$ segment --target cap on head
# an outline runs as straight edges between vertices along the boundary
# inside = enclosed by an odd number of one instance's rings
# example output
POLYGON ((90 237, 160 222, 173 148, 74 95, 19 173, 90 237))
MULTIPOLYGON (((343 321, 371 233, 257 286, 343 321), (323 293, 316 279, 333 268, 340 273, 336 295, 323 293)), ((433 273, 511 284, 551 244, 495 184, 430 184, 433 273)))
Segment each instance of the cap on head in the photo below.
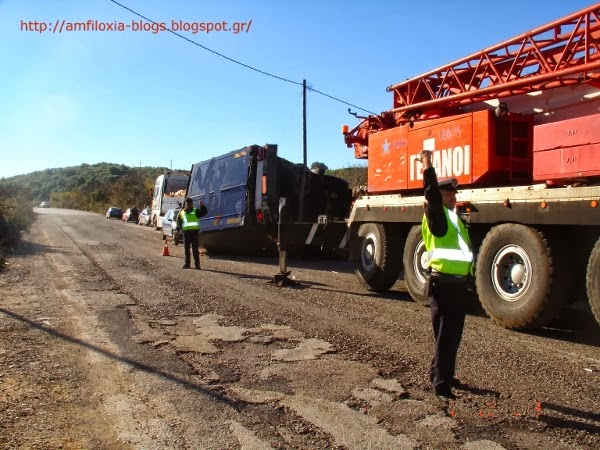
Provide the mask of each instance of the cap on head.
POLYGON ((458 180, 455 178, 449 178, 438 181, 439 190, 443 190, 452 191, 456 192, 458 187, 458 180))

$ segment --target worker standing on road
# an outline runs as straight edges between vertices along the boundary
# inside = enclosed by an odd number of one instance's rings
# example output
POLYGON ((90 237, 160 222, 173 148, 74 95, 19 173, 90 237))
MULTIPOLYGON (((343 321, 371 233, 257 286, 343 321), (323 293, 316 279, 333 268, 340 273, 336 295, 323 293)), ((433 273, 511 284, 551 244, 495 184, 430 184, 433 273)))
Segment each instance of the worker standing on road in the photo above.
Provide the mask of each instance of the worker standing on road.
POLYGON ((134 224, 138 224, 139 222, 139 210, 136 208, 138 207, 133 206, 130 211, 131 217, 134 224))
POLYGON ((473 262, 473 254, 468 233, 462 221, 454 211, 456 204, 457 179, 452 178, 438 181, 432 162, 432 152, 423 150, 422 156, 425 197, 427 202, 422 223, 422 233, 425 246, 429 254, 429 263, 430 277, 427 285, 435 343, 435 350, 430 369, 430 378, 437 396, 445 402, 456 398, 451 389, 456 381, 454 377, 457 354, 462 336, 467 306, 469 286, 472 280, 473 262))
POLYGON ((207 208, 201 200, 199 203, 199 208, 194 208, 192 198, 185 198, 185 204, 184 209, 181 210, 177 218, 178 229, 183 230, 184 250, 185 259, 182 268, 186 269, 190 268, 190 251, 193 255, 196 270, 200 268, 198 236, 200 229, 200 225, 199 218, 200 218, 207 214, 207 208))

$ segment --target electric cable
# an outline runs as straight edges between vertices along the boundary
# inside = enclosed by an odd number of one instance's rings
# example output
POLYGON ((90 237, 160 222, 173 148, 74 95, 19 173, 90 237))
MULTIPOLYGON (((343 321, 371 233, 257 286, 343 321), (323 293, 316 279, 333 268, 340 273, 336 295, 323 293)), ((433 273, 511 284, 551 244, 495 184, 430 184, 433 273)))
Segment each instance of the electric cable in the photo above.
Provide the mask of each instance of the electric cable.
MULTIPOLYGON (((302 82, 295 81, 284 77, 273 74, 249 65, 211 49, 179 33, 174 31, 167 27, 163 28, 176 36, 217 56, 248 69, 269 77, 277 79, 281 81, 296 85, 303 86, 302 82)), ((375 115, 377 114, 366 109, 350 103, 338 98, 313 88, 307 86, 307 90, 309 90, 323 96, 346 105, 366 112, 375 115)), ((115 0, 108 0, 118 6, 147 21, 159 26, 159 24, 153 20, 122 4, 115 0)))

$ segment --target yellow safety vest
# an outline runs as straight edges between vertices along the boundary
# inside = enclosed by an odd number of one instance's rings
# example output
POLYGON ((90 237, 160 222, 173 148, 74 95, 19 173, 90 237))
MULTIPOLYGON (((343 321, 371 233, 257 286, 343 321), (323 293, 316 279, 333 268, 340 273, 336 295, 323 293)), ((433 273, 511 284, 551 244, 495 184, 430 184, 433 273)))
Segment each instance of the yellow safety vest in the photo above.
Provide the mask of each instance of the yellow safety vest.
POLYGON ((182 231, 195 230, 200 230, 200 223, 198 217, 196 217, 196 208, 194 208, 189 212, 184 211, 186 210, 181 210, 180 214, 182 218, 182 231))
POLYGON ((473 268, 473 254, 468 234, 462 222, 454 212, 443 206, 448 225, 446 234, 442 237, 437 237, 433 235, 429 229, 426 216, 423 217, 422 226, 422 234, 425 246, 429 254, 429 267, 438 272, 450 275, 467 275, 472 274, 473 268))

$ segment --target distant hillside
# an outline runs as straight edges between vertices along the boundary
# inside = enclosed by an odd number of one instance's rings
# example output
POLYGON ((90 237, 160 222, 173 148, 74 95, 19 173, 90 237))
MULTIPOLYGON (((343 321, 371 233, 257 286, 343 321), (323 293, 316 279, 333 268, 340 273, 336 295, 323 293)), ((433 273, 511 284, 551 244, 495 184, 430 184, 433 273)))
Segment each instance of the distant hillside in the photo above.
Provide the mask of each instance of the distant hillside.
POLYGON ((31 197, 36 204, 42 201, 50 201, 50 206, 100 212, 104 212, 108 206, 114 205, 126 208, 132 206, 142 207, 150 203, 151 199, 150 194, 154 187, 154 183, 158 175, 164 173, 168 168, 148 167, 132 167, 108 163, 100 163, 92 165, 85 164, 63 168, 48 169, 8 178, 6 180, 31 192, 31 197))
MULTIPOLYGON (((141 208, 150 204, 152 192, 156 178, 169 169, 162 167, 133 167, 108 163, 100 163, 92 165, 85 164, 63 168, 48 169, 3 179, 13 186, 29 192, 34 204, 38 204, 42 201, 49 201, 51 207, 57 207, 92 211, 104 213, 108 206, 117 206, 123 208, 134 206, 141 208)), ((325 171, 329 175, 336 176, 347 181, 352 189, 366 184, 366 167, 348 167, 346 168, 325 171)))

